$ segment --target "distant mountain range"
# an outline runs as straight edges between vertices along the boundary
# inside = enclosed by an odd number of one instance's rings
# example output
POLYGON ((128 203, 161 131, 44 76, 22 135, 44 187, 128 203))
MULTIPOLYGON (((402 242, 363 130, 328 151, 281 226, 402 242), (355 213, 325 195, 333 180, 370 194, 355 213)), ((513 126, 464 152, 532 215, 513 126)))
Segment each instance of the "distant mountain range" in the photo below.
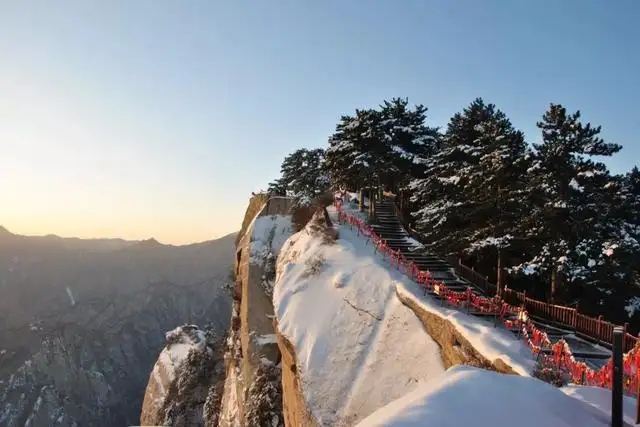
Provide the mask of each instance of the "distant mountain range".
POLYGON ((164 332, 184 323, 211 324, 223 334, 230 318, 231 299, 227 289, 231 279, 235 233, 216 240, 181 246, 163 245, 156 240, 130 241, 119 239, 87 239, 15 235, 0 225, 0 425, 24 425, 29 418, 34 425, 120 425, 137 424, 148 375, 164 343, 164 332))

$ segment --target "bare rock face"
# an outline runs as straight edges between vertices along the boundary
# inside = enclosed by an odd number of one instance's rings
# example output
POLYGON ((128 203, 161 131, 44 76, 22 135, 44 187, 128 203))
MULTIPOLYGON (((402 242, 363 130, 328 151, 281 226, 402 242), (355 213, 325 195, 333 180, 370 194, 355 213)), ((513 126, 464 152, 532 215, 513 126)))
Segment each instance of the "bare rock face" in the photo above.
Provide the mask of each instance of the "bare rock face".
POLYGON ((412 300, 403 296, 401 293, 396 293, 401 302, 411 309, 421 321, 429 334, 440 346, 444 364, 446 368, 456 365, 461 364, 469 365, 506 374, 518 375, 513 369, 501 359, 488 360, 467 341, 459 331, 449 321, 438 316, 423 309, 412 300))
POLYGON ((205 332, 194 325, 184 325, 166 333, 166 346, 162 351, 151 373, 144 398, 140 421, 141 425, 186 426, 195 426, 216 425, 220 391, 224 376, 223 347, 224 339, 218 336, 212 331, 205 332))
POLYGON ((218 426, 225 427, 259 426, 278 427, 284 425, 282 408, 280 355, 272 320, 274 316, 271 296, 275 280, 275 264, 279 251, 294 231, 291 216, 292 200, 284 197, 274 197, 262 202, 259 210, 254 199, 250 204, 246 217, 253 213, 253 217, 241 233, 236 250, 234 270, 236 282, 230 332, 227 339, 226 364, 226 374, 218 426))

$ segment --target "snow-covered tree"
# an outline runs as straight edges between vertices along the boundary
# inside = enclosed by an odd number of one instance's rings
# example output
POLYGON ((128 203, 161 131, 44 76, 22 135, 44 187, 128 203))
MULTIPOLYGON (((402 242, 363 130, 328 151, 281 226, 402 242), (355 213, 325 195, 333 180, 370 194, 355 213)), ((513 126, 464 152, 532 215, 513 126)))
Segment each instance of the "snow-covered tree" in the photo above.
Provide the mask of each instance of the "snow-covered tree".
POLYGON ((620 150, 621 146, 605 142, 599 136, 601 129, 580 123, 580 113, 569 114, 561 105, 551 104, 538 126, 542 132, 542 143, 534 145, 535 153, 532 165, 528 170, 529 194, 530 206, 523 220, 523 233, 532 243, 531 259, 513 269, 530 274, 536 273, 551 280, 550 300, 554 298, 567 282, 586 281, 599 264, 600 255, 612 253, 618 244, 614 231, 618 226, 614 210, 620 187, 612 177, 604 164, 591 160, 590 156, 610 156, 620 150))
POLYGON ((416 208, 413 213, 418 229, 438 252, 450 253, 465 250, 473 252, 488 248, 503 249, 509 246, 522 211, 522 170, 526 168, 526 146, 522 133, 515 130, 506 116, 492 104, 486 104, 479 97, 460 113, 456 114, 449 123, 440 149, 433 155, 423 160, 424 169, 423 176, 412 181, 413 201, 416 208))
POLYGON ((411 178, 421 166, 417 159, 423 158, 431 154, 434 146, 439 137, 437 129, 425 125, 426 113, 427 109, 422 105, 410 107, 407 98, 394 98, 390 101, 385 101, 376 109, 358 109, 354 116, 343 116, 334 133, 329 139, 329 147, 326 153, 327 160, 326 166, 334 183, 354 189, 367 185, 380 185, 391 190, 405 190, 411 178))
POLYGON ((425 124, 427 108, 419 104, 413 108, 409 107, 407 98, 394 98, 390 101, 384 101, 380 108, 380 127, 386 147, 386 158, 380 173, 382 184, 389 189, 398 191, 407 189, 410 180, 423 171, 421 160, 427 158, 435 152, 440 136, 437 128, 430 127, 425 124))
POLYGON ((278 196, 286 196, 287 194, 287 190, 286 185, 283 181, 281 177, 268 184, 268 193, 278 196))
POLYGON ((294 152, 286 156, 281 166, 281 177, 269 184, 269 190, 272 194, 289 195, 297 198, 303 201, 309 201, 329 188, 330 183, 324 167, 324 149, 299 149, 294 152))
POLYGON ((329 138, 329 146, 326 151, 326 160, 325 167, 334 185, 347 187, 354 190, 372 183, 372 175, 379 170, 379 163, 384 160, 384 148, 379 126, 379 113, 371 109, 357 110, 354 116, 342 116, 340 121, 337 125, 335 131, 329 138))

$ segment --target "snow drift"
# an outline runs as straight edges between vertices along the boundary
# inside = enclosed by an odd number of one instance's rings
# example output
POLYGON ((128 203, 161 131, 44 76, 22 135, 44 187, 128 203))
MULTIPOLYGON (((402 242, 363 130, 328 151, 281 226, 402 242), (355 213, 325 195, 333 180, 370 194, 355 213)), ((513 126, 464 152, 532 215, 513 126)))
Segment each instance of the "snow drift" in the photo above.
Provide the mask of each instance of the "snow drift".
POLYGON ((509 426, 528 427, 605 427, 609 425, 610 418, 602 412, 578 400, 567 396, 558 389, 539 380, 512 375, 505 375, 468 366, 457 365, 431 381, 377 411, 357 425, 357 427, 373 427, 377 426, 400 427, 426 426, 443 427, 457 427, 471 425, 479 427, 509 426))

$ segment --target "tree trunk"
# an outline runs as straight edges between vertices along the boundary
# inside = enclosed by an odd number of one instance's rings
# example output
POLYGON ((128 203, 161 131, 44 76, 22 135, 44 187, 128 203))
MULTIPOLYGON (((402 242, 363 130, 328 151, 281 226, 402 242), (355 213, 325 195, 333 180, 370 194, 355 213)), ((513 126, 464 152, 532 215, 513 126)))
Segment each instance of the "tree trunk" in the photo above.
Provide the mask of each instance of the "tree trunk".
POLYGON ((371 211, 370 216, 372 219, 375 218, 376 214, 376 200, 378 199, 378 195, 377 192, 372 192, 372 197, 370 201, 371 208, 370 213, 371 211))
POLYGON ((502 252, 500 248, 498 248, 497 272, 496 287, 497 285, 496 293, 500 296, 502 295, 503 279, 502 255, 502 252))
POLYGON ((557 289, 558 281, 558 276, 556 268, 554 267, 552 271, 551 282, 551 291, 549 301, 550 303, 554 303, 554 301, 557 289))
POLYGON ((362 188, 360 188, 359 201, 359 212, 364 212, 364 189, 362 188))

